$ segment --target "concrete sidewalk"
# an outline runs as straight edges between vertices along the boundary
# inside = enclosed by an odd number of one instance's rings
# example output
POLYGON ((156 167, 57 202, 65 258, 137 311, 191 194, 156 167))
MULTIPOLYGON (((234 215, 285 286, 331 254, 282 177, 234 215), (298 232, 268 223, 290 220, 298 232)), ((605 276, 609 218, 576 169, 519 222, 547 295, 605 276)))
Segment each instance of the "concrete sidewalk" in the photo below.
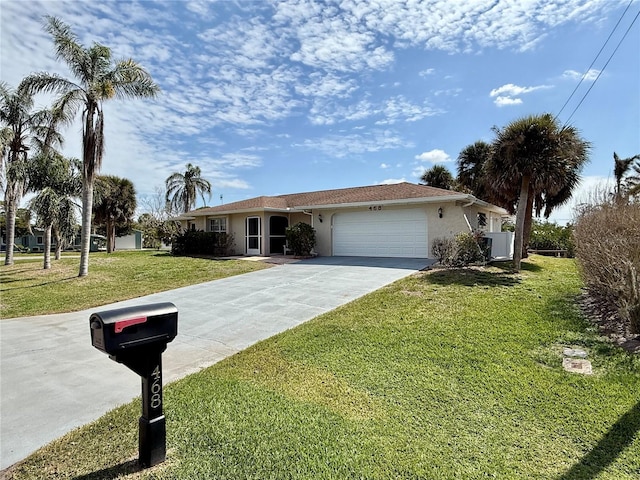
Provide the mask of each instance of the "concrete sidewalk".
POLYGON ((432 262, 426 259, 359 258, 349 257, 318 257, 313 259, 290 263, 242 275, 160 293, 79 312, 0 320, 0 470, 8 467, 59 436, 98 418, 109 410, 140 395, 140 380, 138 376, 91 346, 88 320, 91 312, 156 302, 173 302, 179 310, 178 336, 168 347, 163 356, 164 380, 170 382, 208 366, 261 340, 288 329, 428 266, 432 262))

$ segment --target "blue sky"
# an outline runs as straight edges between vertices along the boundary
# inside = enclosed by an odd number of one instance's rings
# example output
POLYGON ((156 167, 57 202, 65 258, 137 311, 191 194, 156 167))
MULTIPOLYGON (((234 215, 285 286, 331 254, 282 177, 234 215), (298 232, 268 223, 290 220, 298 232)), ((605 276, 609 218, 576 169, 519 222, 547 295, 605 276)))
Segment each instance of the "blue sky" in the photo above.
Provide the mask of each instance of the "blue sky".
MULTIPOLYGON (((427 1, 343 0, 338 2, 282 1, 183 1, 151 2, 28 1, 0 0, 1 48, 0 78, 14 87, 31 72, 48 71, 71 77, 65 66, 55 60, 52 42, 42 27, 42 15, 53 15, 70 25, 85 46, 97 42, 111 47, 115 58, 133 58, 147 69, 163 91, 157 99, 106 103, 106 152, 102 172, 132 179, 141 198, 152 194, 172 172, 183 170, 187 161, 199 166, 214 189, 209 206, 251 197, 404 181, 417 182, 424 170, 441 163, 455 173, 455 159, 464 147, 478 140, 492 141, 492 126, 501 127, 522 116, 547 112, 557 114, 585 72, 586 79, 558 118, 565 123, 589 87, 594 86, 570 121, 594 147, 576 201, 584 200, 587 190, 611 176, 614 150, 623 158, 640 153, 640 19, 635 23, 597 82, 593 83, 640 9, 640 2, 634 0, 591 71, 587 70, 628 5, 630 0, 442 0, 427 1)), ((67 129, 65 154, 80 157, 80 123, 67 129)), ((571 219, 571 204, 551 217, 563 223, 571 219)))

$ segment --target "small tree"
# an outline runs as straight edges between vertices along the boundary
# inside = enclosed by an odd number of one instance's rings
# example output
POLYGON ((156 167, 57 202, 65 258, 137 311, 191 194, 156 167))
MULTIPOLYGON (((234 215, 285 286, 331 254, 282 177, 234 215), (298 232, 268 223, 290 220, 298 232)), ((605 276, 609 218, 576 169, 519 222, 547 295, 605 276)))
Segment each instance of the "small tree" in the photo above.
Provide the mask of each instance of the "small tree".
POLYGON ((288 245, 296 256, 309 256, 316 244, 316 240, 315 229, 306 223, 301 222, 287 228, 285 233, 288 245))
POLYGON ((96 223, 104 225, 106 229, 107 245, 107 253, 112 253, 115 249, 116 228, 130 229, 136 209, 136 192, 133 184, 129 179, 112 176, 98 176, 96 186, 96 200, 93 206, 96 223))

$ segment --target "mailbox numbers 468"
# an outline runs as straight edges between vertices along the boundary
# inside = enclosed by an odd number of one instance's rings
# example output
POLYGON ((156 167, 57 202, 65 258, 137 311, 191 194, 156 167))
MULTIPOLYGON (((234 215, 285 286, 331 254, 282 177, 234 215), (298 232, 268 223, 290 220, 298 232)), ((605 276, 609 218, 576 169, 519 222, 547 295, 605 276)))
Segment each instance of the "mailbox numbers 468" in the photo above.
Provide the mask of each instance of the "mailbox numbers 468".
POLYGON ((160 407, 162 403, 162 397, 161 392, 162 388, 161 381, 161 371, 158 365, 154 370, 151 375, 153 379, 151 387, 151 407, 155 409, 160 407))

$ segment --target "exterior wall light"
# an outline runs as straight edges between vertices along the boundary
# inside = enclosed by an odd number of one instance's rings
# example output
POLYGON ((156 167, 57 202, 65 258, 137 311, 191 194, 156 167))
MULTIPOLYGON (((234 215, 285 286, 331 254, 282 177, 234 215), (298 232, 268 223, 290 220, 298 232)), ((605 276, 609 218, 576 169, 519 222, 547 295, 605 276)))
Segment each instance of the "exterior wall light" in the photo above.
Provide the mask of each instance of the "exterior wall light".
POLYGON ((438 207, 438 214, 439 218, 442 218, 443 216, 443 210, 441 206, 439 209, 438 207))
POLYGON ((320 221, 321 224, 323 222, 323 218, 322 214, 319 214, 318 216, 318 220, 320 221))

